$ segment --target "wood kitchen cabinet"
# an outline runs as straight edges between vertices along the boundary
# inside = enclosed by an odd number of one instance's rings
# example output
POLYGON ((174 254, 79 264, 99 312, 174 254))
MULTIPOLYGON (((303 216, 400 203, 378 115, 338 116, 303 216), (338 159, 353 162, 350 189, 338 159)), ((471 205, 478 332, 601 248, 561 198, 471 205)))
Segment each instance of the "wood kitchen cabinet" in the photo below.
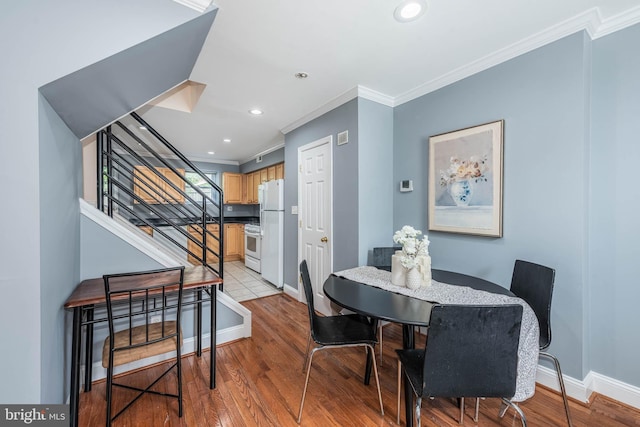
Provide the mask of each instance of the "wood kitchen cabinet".
POLYGON ((276 178, 276 167, 275 165, 267 168, 267 181, 275 180, 276 178))
POLYGON ((242 184, 242 174, 236 173, 224 172, 222 182, 223 183, 224 201, 222 201, 226 204, 240 204, 243 202, 242 193, 243 195, 242 184))
POLYGON ((242 190, 242 204, 247 204, 248 202, 248 187, 249 189, 248 180, 248 174, 242 174, 242 180, 241 184, 242 190))
POLYGON ((246 192, 247 196, 245 200, 247 204, 258 204, 258 186, 260 183, 260 172, 254 172, 252 173, 246 174, 246 192))
POLYGON ((170 203, 177 204, 184 204, 185 200, 184 194, 185 190, 185 184, 184 177, 185 169, 177 169, 181 176, 180 176, 168 168, 159 168, 165 177, 173 184, 179 189, 177 190, 170 185, 164 182, 164 187, 165 197, 170 203))
POLYGON ((241 181, 242 194, 240 203, 247 204, 256 204, 259 202, 258 197, 258 186, 264 182, 279 179, 284 179, 284 163, 280 163, 253 172, 244 174, 241 181))
POLYGON ((244 200, 248 204, 253 204, 257 203, 257 192, 257 188, 254 182, 254 173, 250 173, 245 175, 245 186, 246 184, 245 192, 246 196, 244 200))
POLYGON ((230 223, 224 225, 225 229, 224 240, 224 261, 235 261, 244 259, 244 224, 230 223))
MULTIPOLYGON (((214 238, 209 234, 206 236, 208 252, 207 250, 207 260, 208 264, 214 264, 219 262, 219 258, 213 254, 219 254, 219 246, 220 226, 217 224, 206 224, 207 231, 219 239, 214 238)), ((202 250, 201 243, 203 238, 202 235, 202 227, 197 225, 189 225, 187 229, 191 237, 193 237, 198 243, 194 242, 188 238, 187 245, 188 250, 202 258, 202 250)), ((187 255, 188 261, 195 265, 200 264, 200 262, 197 258, 190 254, 187 255)))
MULTIPOLYGON (((184 203, 185 200, 183 195, 185 188, 185 183, 183 178, 185 169, 177 169, 179 175, 174 172, 169 168, 163 167, 157 167, 154 169, 144 166, 134 166, 133 182, 133 192, 145 202, 151 204, 184 203), (180 191, 176 190, 169 184, 164 181, 158 174, 163 176, 177 187, 180 191)), ((133 203, 139 203, 135 198, 133 203)))

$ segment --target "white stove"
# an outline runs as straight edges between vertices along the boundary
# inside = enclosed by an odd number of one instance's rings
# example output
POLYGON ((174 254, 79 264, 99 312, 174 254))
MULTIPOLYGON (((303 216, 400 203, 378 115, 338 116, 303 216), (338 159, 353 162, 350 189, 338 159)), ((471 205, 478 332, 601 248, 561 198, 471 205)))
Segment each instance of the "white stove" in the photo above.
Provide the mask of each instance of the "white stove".
POLYGON ((245 234, 245 266, 259 273, 261 272, 261 264, 260 260, 261 256, 261 230, 260 225, 254 224, 246 224, 244 228, 245 234))

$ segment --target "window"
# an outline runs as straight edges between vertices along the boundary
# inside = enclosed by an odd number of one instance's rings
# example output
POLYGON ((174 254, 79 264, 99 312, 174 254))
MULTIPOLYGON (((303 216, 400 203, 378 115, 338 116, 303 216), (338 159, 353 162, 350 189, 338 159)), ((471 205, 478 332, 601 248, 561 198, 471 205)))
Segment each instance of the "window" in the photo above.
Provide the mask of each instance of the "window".
MULTIPOLYGON (((205 194, 216 202, 218 201, 218 192, 214 194, 212 188, 201 176, 194 172, 185 172, 185 179, 190 185, 186 186, 185 192, 190 198, 199 203, 202 202, 202 195, 194 188, 197 187, 205 194)), ((216 182, 217 177, 217 173, 204 173, 211 181, 216 182)))

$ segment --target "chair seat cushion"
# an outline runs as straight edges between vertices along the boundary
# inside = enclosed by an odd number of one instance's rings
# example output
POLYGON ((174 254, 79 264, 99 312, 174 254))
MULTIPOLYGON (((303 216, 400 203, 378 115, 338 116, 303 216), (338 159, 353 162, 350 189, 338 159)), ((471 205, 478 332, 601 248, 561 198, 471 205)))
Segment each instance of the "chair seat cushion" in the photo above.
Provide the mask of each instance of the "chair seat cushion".
MULTIPOLYGON (((176 337, 165 339, 154 343, 128 349, 117 350, 119 348, 146 342, 146 325, 140 325, 131 329, 132 340, 129 344, 129 328, 115 333, 114 343, 115 349, 113 366, 118 366, 123 364, 150 357, 176 350, 176 337)), ((162 331, 162 322, 149 324, 149 340, 159 339, 163 336, 162 331)), ((102 354, 102 365, 105 369, 108 367, 110 344, 109 336, 107 336, 104 342, 102 354)), ((164 336, 175 334, 176 328, 176 321, 168 321, 164 323, 164 336)), ((182 333, 180 333, 180 346, 182 346, 182 333)))
POLYGON ((327 317, 315 316, 314 320, 313 335, 314 341, 321 345, 331 345, 354 344, 366 343, 373 344, 377 343, 376 334, 373 327, 365 317, 355 314, 348 315, 328 316, 327 317))

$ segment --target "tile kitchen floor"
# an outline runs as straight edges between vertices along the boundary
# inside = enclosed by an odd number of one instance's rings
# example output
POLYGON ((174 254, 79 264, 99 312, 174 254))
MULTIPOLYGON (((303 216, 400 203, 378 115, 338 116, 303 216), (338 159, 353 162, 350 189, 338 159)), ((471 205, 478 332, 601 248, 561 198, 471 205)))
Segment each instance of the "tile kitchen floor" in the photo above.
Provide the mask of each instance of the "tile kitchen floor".
POLYGON ((235 300, 239 302, 277 294, 281 293, 282 291, 260 277, 261 275, 246 267, 242 261, 224 262, 224 293, 229 295, 235 300))

